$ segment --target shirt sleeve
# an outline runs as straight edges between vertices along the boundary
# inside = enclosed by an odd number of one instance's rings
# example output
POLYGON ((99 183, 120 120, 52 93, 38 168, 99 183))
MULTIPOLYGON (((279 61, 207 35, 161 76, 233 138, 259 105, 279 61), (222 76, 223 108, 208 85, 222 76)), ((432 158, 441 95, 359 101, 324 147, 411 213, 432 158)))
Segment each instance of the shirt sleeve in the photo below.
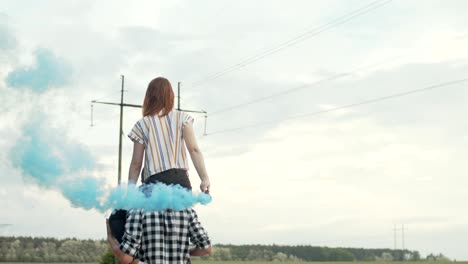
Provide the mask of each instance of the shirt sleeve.
POLYGON ((121 251, 137 259, 138 254, 141 244, 142 228, 144 215, 141 209, 132 209, 128 211, 125 227, 125 232, 122 239, 123 240, 120 246, 121 251))
POLYGON ((140 144, 144 144, 144 132, 143 128, 141 124, 141 120, 135 123, 135 124, 128 135, 129 138, 134 142, 139 142, 140 144))
POLYGON ((192 209, 190 209, 190 213, 191 215, 190 219, 189 232, 191 242, 198 248, 202 249, 206 249, 210 247, 211 247, 211 243, 207 233, 199 221, 196 212, 192 209))
POLYGON ((184 112, 183 113, 183 125, 186 125, 190 123, 190 122, 192 123, 194 122, 194 118, 188 114, 184 112))

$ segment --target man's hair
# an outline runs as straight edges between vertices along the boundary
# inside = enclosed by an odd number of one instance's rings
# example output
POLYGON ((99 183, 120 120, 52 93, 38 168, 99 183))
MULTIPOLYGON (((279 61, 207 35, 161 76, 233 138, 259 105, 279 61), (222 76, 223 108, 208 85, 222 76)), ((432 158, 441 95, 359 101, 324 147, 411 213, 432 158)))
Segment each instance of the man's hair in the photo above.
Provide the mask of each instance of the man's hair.
POLYGON ((146 93, 144 100, 142 111, 143 116, 159 114, 162 110, 160 116, 164 116, 168 114, 172 110, 174 106, 174 93, 172 89, 171 83, 165 78, 161 77, 157 77, 151 81, 148 85, 146 93))

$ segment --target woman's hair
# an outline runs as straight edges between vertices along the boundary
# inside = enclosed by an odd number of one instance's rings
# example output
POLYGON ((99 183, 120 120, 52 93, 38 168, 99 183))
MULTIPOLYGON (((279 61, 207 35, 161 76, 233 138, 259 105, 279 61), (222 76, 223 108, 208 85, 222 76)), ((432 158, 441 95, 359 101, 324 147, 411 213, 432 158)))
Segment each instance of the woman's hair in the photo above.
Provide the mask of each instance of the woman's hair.
POLYGON ((142 111, 143 116, 159 114, 162 110, 161 116, 165 116, 173 109, 174 105, 174 93, 172 89, 171 83, 165 78, 161 77, 157 77, 150 82, 148 86, 144 100, 142 111))

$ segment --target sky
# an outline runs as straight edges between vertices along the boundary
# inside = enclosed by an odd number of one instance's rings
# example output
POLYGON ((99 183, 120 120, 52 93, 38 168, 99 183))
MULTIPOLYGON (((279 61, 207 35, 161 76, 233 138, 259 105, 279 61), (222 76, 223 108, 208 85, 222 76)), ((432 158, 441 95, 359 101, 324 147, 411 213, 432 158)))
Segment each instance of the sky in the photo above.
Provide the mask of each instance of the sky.
MULTIPOLYGON (((94 238, 99 240, 105 236, 104 213, 72 203, 56 183, 62 179, 94 179, 106 186, 115 186, 117 182, 119 107, 94 104, 91 127, 91 100, 119 102, 120 76, 125 75, 125 103, 142 104, 148 82, 159 75, 168 78, 174 87, 181 81, 181 106, 185 109, 208 111, 205 135, 204 115, 194 114, 196 130, 211 181, 212 203, 194 206, 214 243, 306 244, 335 247, 394 248, 393 227, 405 228, 404 247, 424 254, 442 253, 453 259, 468 260, 468 212, 466 208, 468 178, 465 158, 468 154, 467 88, 468 68, 468 1, 422 0, 375 2, 361 0, 295 1, 138 1, 18 1, 2 0, 0 8, 0 139, 0 200, 4 212, 0 216, 0 231, 0 235, 94 238), (47 170, 51 178, 36 177, 41 170, 47 170), (352 13, 371 4, 367 13, 352 13), (343 16, 357 14, 344 22, 343 16)), ((122 133, 126 134, 141 116, 141 109, 125 108, 122 133)), ((122 179, 126 181, 133 146, 130 140, 124 136, 122 179)), ((193 186, 198 186, 200 182, 191 163, 190 176, 193 186)), ((402 247, 401 229, 397 231, 397 249, 402 247)))

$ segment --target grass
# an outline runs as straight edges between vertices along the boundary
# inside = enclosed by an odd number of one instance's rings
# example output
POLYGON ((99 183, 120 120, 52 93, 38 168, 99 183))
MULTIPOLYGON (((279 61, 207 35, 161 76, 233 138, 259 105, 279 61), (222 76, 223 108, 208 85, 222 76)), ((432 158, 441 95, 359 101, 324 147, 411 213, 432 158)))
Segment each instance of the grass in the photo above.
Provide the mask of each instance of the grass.
MULTIPOLYGON (((195 264, 201 264, 205 263, 214 264, 266 264, 270 264, 274 262, 251 261, 209 261, 193 260, 192 263, 195 264)), ((368 262, 360 261, 355 261, 353 262, 349 261, 351 262, 309 262, 307 263, 318 264, 344 264, 348 263, 357 264, 393 264, 404 263, 402 262, 388 262, 366 261, 368 262)), ((405 262, 408 264, 449 264, 468 264, 468 261, 446 262, 424 261, 420 261, 416 262, 405 262)), ((282 264, 280 263, 289 264, 303 264, 307 262, 276 262, 275 263, 282 264)))
MULTIPOLYGON (((213 261, 193 260, 192 263, 195 264, 209 263, 210 264, 270 264, 273 262, 261 261, 213 261)), ((409 264, 413 264, 411 263, 418 264, 455 264, 453 263, 461 264, 468 264, 468 261, 446 262, 440 261, 422 261, 414 262, 410 261, 405 263, 409 264)), ((403 262, 391 262, 369 261, 348 261, 353 264, 383 264, 390 263, 397 264, 403 262)), ((46 263, 48 262, 0 262, 2 264, 33 264, 46 263)), ((349 262, 321 262, 317 261, 318 262, 308 262, 314 264, 344 264, 349 262)), ((88 263, 80 262, 82 263, 62 262, 53 262, 50 264, 99 264, 97 263, 88 263)), ((303 264, 306 262, 282 262, 284 263, 291 264, 295 263, 299 264, 303 264)), ((275 263, 281 264, 279 261, 275 263)))

